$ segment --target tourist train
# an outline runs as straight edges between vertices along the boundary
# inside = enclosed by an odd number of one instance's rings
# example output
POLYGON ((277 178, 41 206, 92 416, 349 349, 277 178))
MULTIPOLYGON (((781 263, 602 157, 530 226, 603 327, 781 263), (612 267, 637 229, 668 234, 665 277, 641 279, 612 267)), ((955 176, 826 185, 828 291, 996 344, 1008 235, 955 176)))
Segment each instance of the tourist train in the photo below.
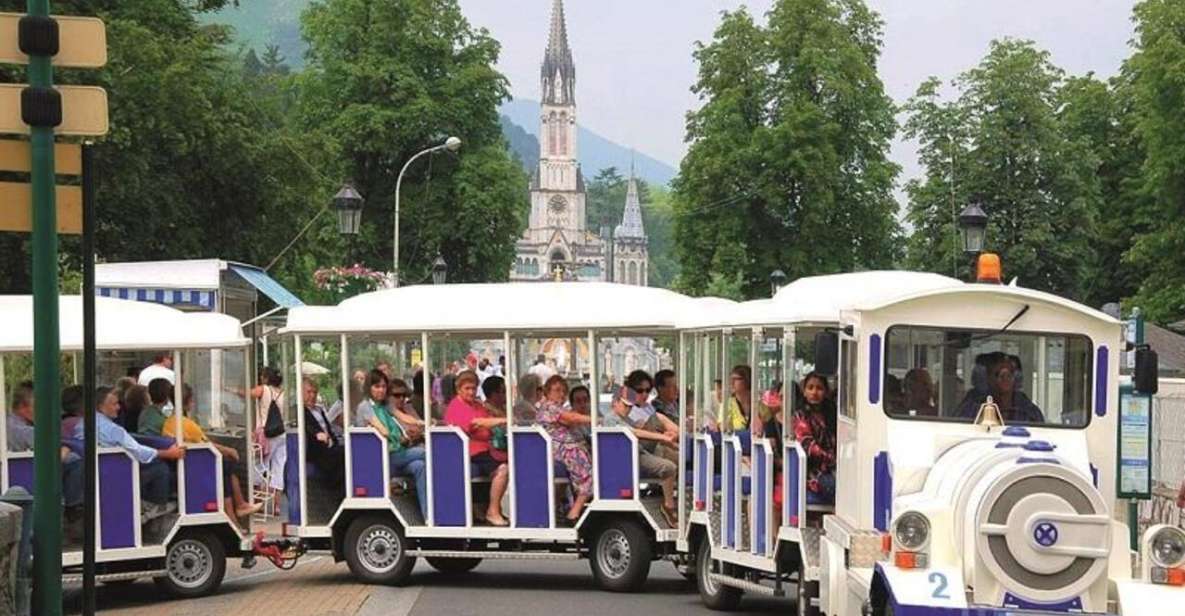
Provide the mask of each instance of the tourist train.
MULTIPOLYGON (((1149 528, 1131 551, 1116 447, 1121 407, 1120 356, 1127 352, 1120 321, 1058 296, 992 281, 967 283, 930 273, 864 272, 799 279, 767 299, 741 303, 610 283, 522 283, 416 286, 365 293, 332 306, 295 307, 268 354, 282 376, 285 464, 282 542, 253 540, 250 516, 239 520, 225 492, 222 445, 241 452, 240 480, 251 503, 264 498, 251 437, 258 429, 247 341, 232 318, 99 298, 98 345, 110 367, 123 366, 135 351, 168 350, 173 356, 177 400, 187 382, 198 392, 196 408, 169 416, 181 435, 183 414, 205 427, 212 444, 190 444, 175 469, 177 510, 141 526, 136 460, 120 449, 99 449, 99 579, 156 578, 173 593, 198 594, 216 590, 228 558, 266 552, 283 565, 307 550, 328 551, 368 583, 404 584, 420 556, 442 573, 463 574, 488 559, 587 559, 596 585, 609 591, 644 591, 651 564, 665 559, 694 581, 706 606, 734 609, 744 593, 795 597, 798 613, 832 615, 1069 613, 1150 614, 1185 597, 1185 531, 1168 525, 1149 528), (658 370, 674 370, 672 417, 653 420, 658 370), (589 396, 583 420, 565 393, 581 385, 589 396), (454 363, 486 358, 477 379, 454 363), (648 373, 645 386, 622 388, 637 369, 648 373)), ((32 347, 27 330, 0 344, 0 386, 13 387, 13 368, 32 347)), ((31 488, 26 454, 4 448, 2 481, 31 488)), ((80 350, 77 298, 63 298, 63 350, 80 350)), ((7 298, 6 322, 33 322, 29 298, 7 298)), ((80 562, 76 546, 67 546, 62 565, 74 575, 80 562)))

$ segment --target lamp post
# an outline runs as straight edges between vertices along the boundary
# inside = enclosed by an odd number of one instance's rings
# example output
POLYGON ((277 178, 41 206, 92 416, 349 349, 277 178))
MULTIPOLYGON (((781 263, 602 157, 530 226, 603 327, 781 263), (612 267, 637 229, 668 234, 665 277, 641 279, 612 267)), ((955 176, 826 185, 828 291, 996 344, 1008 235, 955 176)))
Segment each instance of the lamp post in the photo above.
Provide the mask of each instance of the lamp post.
POLYGON ((421 156, 444 150, 455 152, 461 147, 462 141, 454 136, 450 136, 441 144, 423 150, 410 157, 402 168, 397 178, 395 201, 393 250, 393 260, 392 287, 398 287, 399 283, 399 216, 401 185, 404 174, 412 163, 421 156))
POLYGON ((957 218, 963 242, 963 252, 972 260, 972 279, 976 276, 976 263, 978 256, 984 249, 986 238, 986 231, 988 223, 988 216, 978 203, 973 202, 964 208, 957 218))
POLYGON ((339 234, 353 236, 358 234, 364 200, 351 183, 345 183, 333 198, 332 205, 338 216, 339 234))
POLYGON ((785 273, 780 269, 775 269, 769 276, 771 287, 771 297, 773 297, 781 287, 785 284, 787 277, 785 273))
POLYGON ((431 272, 432 280, 434 285, 440 285, 446 283, 448 264, 439 253, 433 263, 431 272))

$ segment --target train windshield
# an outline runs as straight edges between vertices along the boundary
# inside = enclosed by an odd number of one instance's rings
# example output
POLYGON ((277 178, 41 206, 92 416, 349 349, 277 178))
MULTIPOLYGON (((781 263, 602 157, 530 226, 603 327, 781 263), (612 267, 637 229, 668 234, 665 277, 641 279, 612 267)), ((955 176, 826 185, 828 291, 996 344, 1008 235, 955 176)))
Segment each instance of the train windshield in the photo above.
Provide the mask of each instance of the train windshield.
POLYGON ((1088 423, 1091 385, 1091 343, 1085 336, 1077 335, 904 326, 894 326, 887 333, 884 392, 885 411, 893 417, 972 422, 989 396, 998 407, 1004 422, 1014 424, 1083 427, 1088 423))

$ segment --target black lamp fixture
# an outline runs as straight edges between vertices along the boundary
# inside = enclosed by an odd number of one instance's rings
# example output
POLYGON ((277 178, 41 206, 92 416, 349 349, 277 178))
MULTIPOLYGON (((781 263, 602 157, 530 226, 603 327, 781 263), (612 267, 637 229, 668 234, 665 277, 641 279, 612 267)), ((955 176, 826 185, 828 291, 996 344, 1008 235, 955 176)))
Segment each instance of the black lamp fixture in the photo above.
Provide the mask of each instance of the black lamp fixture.
POLYGON ((984 251, 988 221, 988 216, 978 203, 973 202, 965 207, 959 215, 958 222, 962 235, 964 252, 968 255, 975 256, 984 251))
POLYGON ((773 297, 781 287, 785 285, 788 276, 780 269, 775 269, 769 276, 771 287, 771 297, 773 297))
POLYGON ((333 208, 337 211, 339 231, 342 235, 358 235, 364 200, 351 183, 345 183, 333 199, 333 208))
POLYGON ((446 282, 448 267, 447 263, 439 253, 432 264, 431 272, 432 280, 434 285, 440 285, 446 282))

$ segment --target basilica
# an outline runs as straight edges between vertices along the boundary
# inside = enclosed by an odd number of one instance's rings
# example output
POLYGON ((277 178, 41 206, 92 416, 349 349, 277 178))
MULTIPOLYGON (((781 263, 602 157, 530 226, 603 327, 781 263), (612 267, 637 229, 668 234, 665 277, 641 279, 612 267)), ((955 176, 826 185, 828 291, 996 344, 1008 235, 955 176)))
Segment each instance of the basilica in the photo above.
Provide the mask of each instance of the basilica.
POLYGON ((622 221, 610 232, 608 227, 590 230, 587 223, 585 182, 577 157, 576 70, 568 40, 562 0, 554 0, 549 38, 541 69, 540 159, 531 179, 529 224, 524 236, 516 242, 516 259, 509 278, 513 281, 564 280, 577 281, 610 281, 644 286, 648 284, 648 252, 636 182, 631 171, 622 221))

